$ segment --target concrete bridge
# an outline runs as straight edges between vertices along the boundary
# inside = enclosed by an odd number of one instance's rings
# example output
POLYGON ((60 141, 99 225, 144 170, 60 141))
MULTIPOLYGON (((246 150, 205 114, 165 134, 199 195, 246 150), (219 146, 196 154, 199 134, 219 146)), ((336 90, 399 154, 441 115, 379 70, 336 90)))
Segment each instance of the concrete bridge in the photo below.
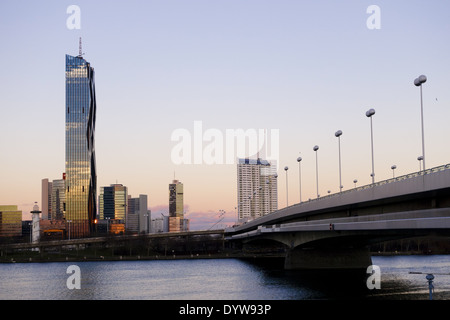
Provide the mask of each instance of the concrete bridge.
POLYGON ((225 230, 225 239, 231 243, 235 242, 247 246, 264 248, 280 244, 286 252, 285 269, 340 269, 367 268, 371 263, 371 257, 368 248, 369 244, 398 239, 429 236, 444 236, 446 241, 450 241, 450 164, 391 179, 290 206, 244 224, 225 230))

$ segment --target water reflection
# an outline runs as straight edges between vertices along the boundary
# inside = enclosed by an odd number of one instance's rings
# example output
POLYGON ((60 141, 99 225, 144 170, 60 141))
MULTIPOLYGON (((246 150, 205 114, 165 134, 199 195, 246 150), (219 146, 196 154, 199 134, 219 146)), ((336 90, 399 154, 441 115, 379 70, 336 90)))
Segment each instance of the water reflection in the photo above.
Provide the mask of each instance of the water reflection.
POLYGON ((283 265, 284 261, 273 262, 269 264, 262 260, 256 259, 251 260, 243 260, 243 262, 249 264, 256 270, 262 274, 266 283, 275 283, 295 292, 295 299, 364 299, 370 291, 367 287, 366 282, 368 275, 365 270, 321 270, 317 271, 309 270, 284 270, 283 265))

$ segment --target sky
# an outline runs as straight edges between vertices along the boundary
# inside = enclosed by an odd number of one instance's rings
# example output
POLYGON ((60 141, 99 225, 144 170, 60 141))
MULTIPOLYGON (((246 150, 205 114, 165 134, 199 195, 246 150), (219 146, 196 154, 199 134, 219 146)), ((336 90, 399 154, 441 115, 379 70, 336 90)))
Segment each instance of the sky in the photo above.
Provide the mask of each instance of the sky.
MULTIPOLYGON (((35 200, 40 204, 42 178, 61 179, 65 164, 65 54, 78 55, 80 36, 85 59, 96 69, 97 119, 95 137, 98 187, 121 182, 131 195, 147 194, 153 218, 168 212, 168 186, 175 177, 183 183, 186 217, 191 219, 191 229, 206 229, 236 222, 237 163, 218 162, 210 164, 205 157, 208 147, 220 145, 207 140, 205 132, 220 133, 226 144, 226 131, 239 129, 280 133, 271 151, 278 151, 278 177, 279 208, 286 206, 286 191, 290 205, 299 202, 299 165, 296 159, 301 156, 302 200, 316 197, 316 168, 319 173, 319 194, 339 192, 338 140, 333 133, 342 129, 341 144, 342 183, 344 190, 353 188, 355 178, 360 186, 371 183, 371 167, 370 120, 364 114, 370 107, 376 110, 373 120, 375 181, 392 178, 391 166, 396 164, 395 176, 419 171, 418 156, 422 154, 420 89, 412 83, 422 73, 429 79, 423 86, 425 154, 427 168, 450 163, 450 107, 450 41, 449 2, 440 0, 416 1, 347 0, 343 1, 262 0, 56 1, 17 1, 1 0, 0 5, 0 204, 17 204, 27 220, 35 200), (183 143, 183 152, 191 153, 191 161, 179 164, 172 153, 181 143, 172 139, 172 134, 181 130, 192 140, 190 150, 183 143), (200 149, 200 163, 194 163, 194 155, 200 149), (79 15, 68 9, 72 4, 79 8, 79 15), (224 219, 218 223, 220 210, 226 211, 224 219), (195 123, 201 123, 202 131, 195 130, 195 123)), ((214 150, 225 157, 239 155, 223 148, 214 150)))

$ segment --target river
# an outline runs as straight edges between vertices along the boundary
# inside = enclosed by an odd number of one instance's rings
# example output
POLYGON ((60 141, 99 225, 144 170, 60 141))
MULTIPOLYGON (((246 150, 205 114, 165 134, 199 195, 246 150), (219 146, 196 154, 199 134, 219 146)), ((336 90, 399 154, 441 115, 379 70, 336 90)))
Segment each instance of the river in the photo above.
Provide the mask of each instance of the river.
POLYGON ((373 256, 372 263, 380 267, 380 288, 368 289, 366 284, 367 276, 364 280, 354 278, 351 274, 300 274, 286 271, 277 266, 267 266, 237 259, 212 259, 98 262, 82 262, 16 263, 0 264, 0 299, 17 300, 150 300, 318 300, 349 299, 380 300, 428 300, 429 294, 426 273, 435 273, 433 300, 450 300, 450 275, 439 275, 445 273, 450 274, 450 255, 414 256, 373 256), (79 279, 80 289, 68 289, 68 278, 76 275, 66 272, 71 264, 79 267, 79 279), (410 274, 411 271, 426 274, 410 274))

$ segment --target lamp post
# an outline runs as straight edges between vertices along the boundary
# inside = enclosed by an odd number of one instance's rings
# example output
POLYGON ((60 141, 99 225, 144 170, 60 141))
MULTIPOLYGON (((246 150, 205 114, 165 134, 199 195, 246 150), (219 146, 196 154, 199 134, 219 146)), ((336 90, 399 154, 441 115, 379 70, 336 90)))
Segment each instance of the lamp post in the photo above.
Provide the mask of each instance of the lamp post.
POLYGON ((356 185, 358 181, 359 180, 355 179, 354 178, 353 182, 356 190, 356 185))
POLYGON ((398 166, 394 165, 392 166, 391 167, 391 168, 393 172, 393 178, 395 178, 395 170, 397 167, 398 166))
POLYGON ((371 144, 372 162, 372 171, 371 175, 372 179, 372 183, 376 182, 375 181, 374 175, 375 177, 374 168, 374 160, 373 143, 373 130, 372 121, 372 117, 375 113, 375 109, 371 109, 366 112, 366 116, 370 118, 371 136, 371 144))
POLYGON ((300 199, 300 203, 302 202, 301 189, 301 164, 302 158, 300 157, 298 157, 297 160, 299 164, 299 189, 300 199))
POLYGON ((340 141, 340 136, 342 135, 342 131, 341 130, 337 130, 339 131, 335 132, 335 135, 338 139, 339 157, 339 189, 341 193, 343 188, 341 178, 341 158, 340 141))
POLYGON ((423 103, 422 88, 422 84, 426 82, 427 81, 427 77, 424 75, 422 75, 420 76, 414 80, 414 85, 420 87, 421 110, 421 119, 422 139, 422 148, 423 166, 423 170, 426 170, 425 161, 425 155, 424 136, 424 129, 423 110, 423 103))
POLYGON ((421 161, 425 160, 424 159, 424 157, 423 156, 419 156, 417 159, 419 162, 419 171, 422 171, 422 165, 421 161))
POLYGON ((288 206, 288 175, 287 170, 288 172, 288 166, 285 166, 284 170, 286 171, 286 200, 287 198, 286 202, 287 202, 286 206, 288 206))
POLYGON ((106 231, 107 236, 109 232, 109 223, 110 217, 106 217, 104 218, 106 221, 106 228, 107 226, 106 231))
POLYGON ((316 156, 316 188, 317 198, 319 198, 319 193, 318 189, 319 191, 318 184, 318 154, 317 152, 319 148, 318 144, 317 146, 316 144, 313 148, 314 152, 315 150, 316 156))

